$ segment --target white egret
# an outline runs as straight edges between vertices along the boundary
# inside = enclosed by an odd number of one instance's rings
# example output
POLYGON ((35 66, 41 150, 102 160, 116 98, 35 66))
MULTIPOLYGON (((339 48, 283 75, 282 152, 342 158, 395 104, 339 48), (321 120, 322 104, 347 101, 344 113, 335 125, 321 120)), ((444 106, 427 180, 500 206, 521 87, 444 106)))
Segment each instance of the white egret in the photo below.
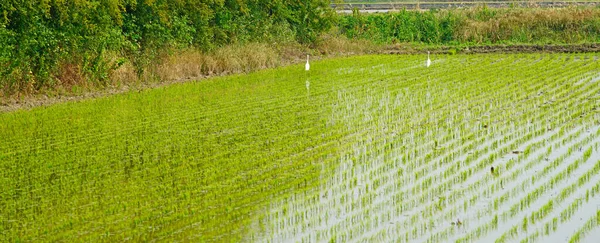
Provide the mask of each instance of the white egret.
POLYGON ((431 61, 429 56, 430 54, 429 50, 428 52, 428 57, 426 63, 426 67, 429 67, 431 65, 431 61))
POLYGON ((305 65, 305 70, 308 71, 309 71, 310 67, 309 60, 309 55, 307 55, 307 61, 305 65))

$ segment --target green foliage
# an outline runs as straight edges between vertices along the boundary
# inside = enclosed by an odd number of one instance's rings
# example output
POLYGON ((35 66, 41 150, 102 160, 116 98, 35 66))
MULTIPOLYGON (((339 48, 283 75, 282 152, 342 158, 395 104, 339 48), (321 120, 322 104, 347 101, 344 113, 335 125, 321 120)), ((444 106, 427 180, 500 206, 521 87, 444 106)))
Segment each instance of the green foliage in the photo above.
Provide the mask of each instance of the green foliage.
POLYGON ((76 63, 86 78, 96 81, 105 82, 108 74, 115 66, 111 58, 105 53, 112 53, 130 60, 141 75, 156 58, 168 49, 193 47, 205 50, 210 50, 226 44, 265 41, 296 40, 306 43, 314 42, 319 34, 330 28, 333 22, 333 10, 328 8, 328 1, 322 0, 301 1, 283 0, 278 1, 238 0, 156 0, 149 1, 123 0, 77 0, 73 1, 59 0, 37 0, 33 1, 7 0, 0 3, 0 65, 2 72, 0 79, 0 86, 6 92, 13 89, 22 90, 26 87, 35 90, 60 81, 60 65, 66 63, 76 63))
POLYGON ((405 10, 380 14, 360 14, 356 11, 350 15, 341 15, 338 20, 340 33, 348 37, 372 40, 379 43, 416 42, 431 44, 447 44, 474 43, 479 44, 510 43, 528 44, 535 43, 548 44, 546 43, 562 44, 586 42, 596 42, 600 33, 600 10, 592 8, 586 9, 567 8, 563 9, 493 9, 485 7, 463 10, 450 9, 446 10, 412 11, 405 10))
POLYGON ((455 40, 454 36, 457 29, 461 25, 463 20, 460 15, 452 11, 442 11, 432 10, 424 12, 414 11, 409 11, 405 9, 397 13, 377 14, 360 15, 362 14, 345 15, 340 17, 340 28, 343 34, 350 38, 361 38, 372 39, 378 42, 384 43, 395 42, 419 42, 435 44, 440 43, 448 43, 455 40))

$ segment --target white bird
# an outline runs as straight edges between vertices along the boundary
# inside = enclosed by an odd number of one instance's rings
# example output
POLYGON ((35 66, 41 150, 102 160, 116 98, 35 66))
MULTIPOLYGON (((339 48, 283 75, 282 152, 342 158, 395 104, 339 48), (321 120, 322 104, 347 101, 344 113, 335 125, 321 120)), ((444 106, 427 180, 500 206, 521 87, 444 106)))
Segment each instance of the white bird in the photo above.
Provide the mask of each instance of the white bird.
POLYGON ((429 57, 430 53, 428 50, 428 57, 426 63, 426 67, 429 67, 431 65, 431 61, 429 57))
POLYGON ((309 60, 309 55, 307 55, 307 61, 305 65, 305 70, 308 71, 309 71, 310 67, 309 60))

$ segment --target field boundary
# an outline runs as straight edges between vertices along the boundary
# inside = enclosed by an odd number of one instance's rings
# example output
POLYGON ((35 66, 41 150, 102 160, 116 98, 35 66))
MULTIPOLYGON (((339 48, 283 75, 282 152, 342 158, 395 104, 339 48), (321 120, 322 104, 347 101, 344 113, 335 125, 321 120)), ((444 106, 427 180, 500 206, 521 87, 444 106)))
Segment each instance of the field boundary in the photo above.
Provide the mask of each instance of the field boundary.
POLYGON ((567 45, 491 45, 469 46, 449 46, 427 47, 419 48, 400 46, 395 46, 382 52, 382 54, 414 54, 421 53, 426 50, 439 54, 449 54, 453 53, 470 54, 493 53, 589 53, 600 52, 600 43, 587 43, 589 44, 567 45))
MULTIPOLYGON (((600 52, 600 43, 590 43, 592 44, 568 45, 500 45, 466 46, 416 46, 394 45, 383 46, 378 50, 374 50, 369 53, 360 53, 356 54, 351 52, 331 55, 315 56, 312 60, 326 59, 344 56, 349 56, 370 54, 397 55, 422 54, 429 50, 433 54, 464 54, 509 53, 589 53, 600 52)), ((222 73, 205 76, 190 77, 182 79, 172 80, 164 80, 159 82, 147 83, 142 83, 130 85, 123 85, 116 87, 111 86, 104 89, 97 90, 76 94, 68 94, 51 97, 45 94, 39 94, 22 97, 18 99, 12 98, 7 98, 0 100, 0 113, 12 112, 20 110, 25 110, 62 103, 86 100, 105 97, 133 91, 140 91, 151 89, 168 86, 168 85, 198 81, 211 78, 230 75, 234 75, 237 73, 222 73)), ((305 61, 299 59, 282 66, 296 65, 305 61)), ((253 72, 269 68, 264 68, 251 71, 253 72)))
POLYGON ((382 12, 399 11, 404 9, 413 10, 441 9, 464 8, 470 8, 480 6, 484 6, 492 8, 528 7, 541 8, 560 8, 574 6, 583 6, 594 7, 600 5, 600 2, 590 1, 544 1, 540 2, 524 1, 457 1, 453 2, 447 1, 409 1, 411 2, 389 3, 355 3, 331 4, 331 7, 341 13, 350 12, 355 8, 362 12, 382 12))

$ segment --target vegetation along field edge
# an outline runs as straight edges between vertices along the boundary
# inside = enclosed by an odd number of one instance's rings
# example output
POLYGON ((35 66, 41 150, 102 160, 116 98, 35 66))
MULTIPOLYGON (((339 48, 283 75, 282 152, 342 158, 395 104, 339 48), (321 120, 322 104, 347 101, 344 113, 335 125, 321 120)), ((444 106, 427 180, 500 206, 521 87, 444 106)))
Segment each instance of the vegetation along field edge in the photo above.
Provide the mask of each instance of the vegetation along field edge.
POLYGON ((300 62, 308 54, 320 57, 374 53, 413 53, 428 49, 448 52, 505 51, 537 51, 582 52, 597 51, 596 43, 600 35, 600 9, 588 7, 578 8, 542 9, 530 8, 494 9, 486 8, 415 11, 404 10, 385 14, 336 14, 325 0, 269 2, 238 1, 234 3, 191 1, 137 2, 113 0, 95 4, 87 4, 92 1, 39 4, 10 0, 0 3, 0 68, 0 110, 5 111, 91 96, 95 96, 217 75, 242 73, 300 62))

